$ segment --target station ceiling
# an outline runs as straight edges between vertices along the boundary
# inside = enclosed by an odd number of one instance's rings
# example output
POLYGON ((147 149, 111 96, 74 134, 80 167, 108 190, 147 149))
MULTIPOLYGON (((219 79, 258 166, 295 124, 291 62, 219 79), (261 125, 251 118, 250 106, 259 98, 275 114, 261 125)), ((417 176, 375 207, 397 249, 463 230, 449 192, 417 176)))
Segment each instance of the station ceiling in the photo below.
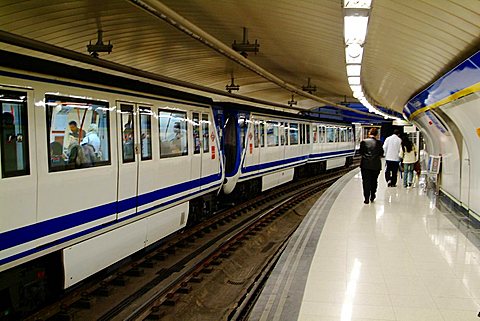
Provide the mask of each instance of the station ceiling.
MULTIPOLYGON (((165 5, 203 31, 228 46, 242 40, 243 27, 247 27, 249 42, 259 41, 260 49, 258 54, 249 53, 248 60, 284 81, 298 88, 307 83, 307 77, 317 87, 316 96, 331 102, 353 101, 346 77, 342 0, 165 0, 161 2, 154 0, 132 1, 108 0, 58 1, 54 0, 4 1, 0 3, 0 29, 22 36, 82 53, 87 53, 86 46, 91 40, 95 44, 98 29, 102 29, 104 41, 111 41, 113 48, 112 54, 101 54, 100 58, 161 75, 222 90, 229 83, 232 73, 240 89, 238 94, 284 104, 291 99, 291 93, 230 59, 174 27, 160 18, 146 11, 142 6, 156 7, 165 5)), ((367 93, 381 105, 400 111, 408 99, 443 73, 477 50, 480 44, 480 0, 373 0, 362 66, 362 80, 367 93)), ((308 109, 318 107, 324 104, 297 95, 298 107, 308 109)), ((17 47, 16 52, 29 51, 17 47)), ((11 46, 0 44, 11 51, 11 46)))

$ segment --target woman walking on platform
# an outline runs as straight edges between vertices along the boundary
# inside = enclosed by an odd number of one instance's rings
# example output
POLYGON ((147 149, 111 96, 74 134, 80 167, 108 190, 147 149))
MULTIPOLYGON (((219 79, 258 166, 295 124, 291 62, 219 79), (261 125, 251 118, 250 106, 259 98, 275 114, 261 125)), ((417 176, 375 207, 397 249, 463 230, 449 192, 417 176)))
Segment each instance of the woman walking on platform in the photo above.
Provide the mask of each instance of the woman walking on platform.
POLYGON ((382 167, 381 162, 381 158, 383 155, 384 151, 382 147, 382 143, 377 139, 378 133, 378 128, 372 128, 369 132, 369 137, 364 140, 360 143, 360 155, 362 156, 360 166, 361 170, 364 198, 364 203, 369 205, 369 201, 373 202, 376 197, 376 192, 378 184, 378 177, 382 167))
POLYGON ((402 148, 399 155, 403 160, 404 175, 403 176, 403 184, 404 188, 411 187, 412 185, 414 165, 416 162, 417 153, 416 155, 416 149, 412 142, 411 142, 406 135, 402 140, 402 148))

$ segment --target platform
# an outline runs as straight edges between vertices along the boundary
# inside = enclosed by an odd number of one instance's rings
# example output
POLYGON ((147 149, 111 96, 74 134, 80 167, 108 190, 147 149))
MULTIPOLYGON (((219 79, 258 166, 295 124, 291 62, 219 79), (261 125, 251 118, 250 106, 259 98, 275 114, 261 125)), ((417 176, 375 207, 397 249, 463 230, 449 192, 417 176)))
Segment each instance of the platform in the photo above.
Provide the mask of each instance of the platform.
POLYGON ((387 188, 381 173, 379 180, 379 188, 376 201, 368 205, 363 204, 360 173, 356 168, 334 184, 317 201, 293 236, 271 275, 250 316, 249 321, 291 321, 295 320, 310 321, 390 320, 409 321, 479 321, 477 315, 480 310, 480 253, 477 242, 469 241, 470 237, 461 224, 451 218, 451 214, 439 210, 435 205, 435 198, 429 197, 419 188, 405 189, 399 184, 394 188, 387 188))

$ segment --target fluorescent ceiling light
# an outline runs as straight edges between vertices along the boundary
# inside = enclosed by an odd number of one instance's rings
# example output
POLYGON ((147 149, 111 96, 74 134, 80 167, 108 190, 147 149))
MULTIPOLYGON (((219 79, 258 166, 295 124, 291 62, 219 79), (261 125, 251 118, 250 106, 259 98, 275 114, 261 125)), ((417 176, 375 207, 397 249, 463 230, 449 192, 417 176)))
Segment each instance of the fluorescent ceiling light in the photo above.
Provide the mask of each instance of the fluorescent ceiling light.
POLYGON ((344 35, 346 44, 351 44, 356 43, 362 45, 365 41, 367 32, 368 20, 368 16, 344 16, 344 35))
POLYGON ((361 65, 359 64, 351 64, 346 66, 347 74, 348 77, 355 76, 360 76, 361 69, 361 65))
POLYGON ((363 97, 364 97, 364 93, 362 92, 353 92, 353 97, 357 99, 359 99, 363 97))
POLYGON ((361 9, 370 9, 372 0, 344 0, 344 8, 361 9))
POLYGON ((360 45, 356 44, 351 44, 347 46, 345 50, 346 54, 346 63, 349 64, 360 64, 362 60, 363 54, 363 49, 360 45))
POLYGON ((353 93, 354 92, 362 92, 362 86, 358 84, 356 85, 350 85, 350 87, 353 93))
POLYGON ((349 86, 350 85, 360 85, 360 77, 356 76, 354 77, 348 77, 349 86))

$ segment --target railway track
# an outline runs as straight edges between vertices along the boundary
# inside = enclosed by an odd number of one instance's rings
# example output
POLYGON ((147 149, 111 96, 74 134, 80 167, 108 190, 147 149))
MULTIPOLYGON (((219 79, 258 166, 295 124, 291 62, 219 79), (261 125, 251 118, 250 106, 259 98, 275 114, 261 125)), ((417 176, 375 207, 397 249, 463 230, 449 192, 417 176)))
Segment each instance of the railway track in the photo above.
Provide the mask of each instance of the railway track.
MULTIPOLYGON (((250 200, 212 216, 212 218, 167 239, 156 249, 138 257, 101 279, 94 279, 70 293, 57 302, 30 316, 25 320, 146 320, 159 320, 168 317, 169 311, 184 297, 192 294, 197 284, 208 283, 209 276, 213 275, 216 268, 235 254, 240 247, 254 235, 275 223, 284 214, 310 197, 324 190, 350 169, 328 173, 290 184, 262 194, 250 200)), ((282 240, 266 251, 269 255, 260 260, 255 272, 240 286, 241 290, 223 312, 217 312, 218 319, 230 319, 240 320, 248 309, 249 302, 262 283, 267 276, 265 272, 273 265, 288 237, 295 229, 298 224, 293 222, 285 232, 282 240)), ((188 303, 186 309, 188 313, 188 303)))

